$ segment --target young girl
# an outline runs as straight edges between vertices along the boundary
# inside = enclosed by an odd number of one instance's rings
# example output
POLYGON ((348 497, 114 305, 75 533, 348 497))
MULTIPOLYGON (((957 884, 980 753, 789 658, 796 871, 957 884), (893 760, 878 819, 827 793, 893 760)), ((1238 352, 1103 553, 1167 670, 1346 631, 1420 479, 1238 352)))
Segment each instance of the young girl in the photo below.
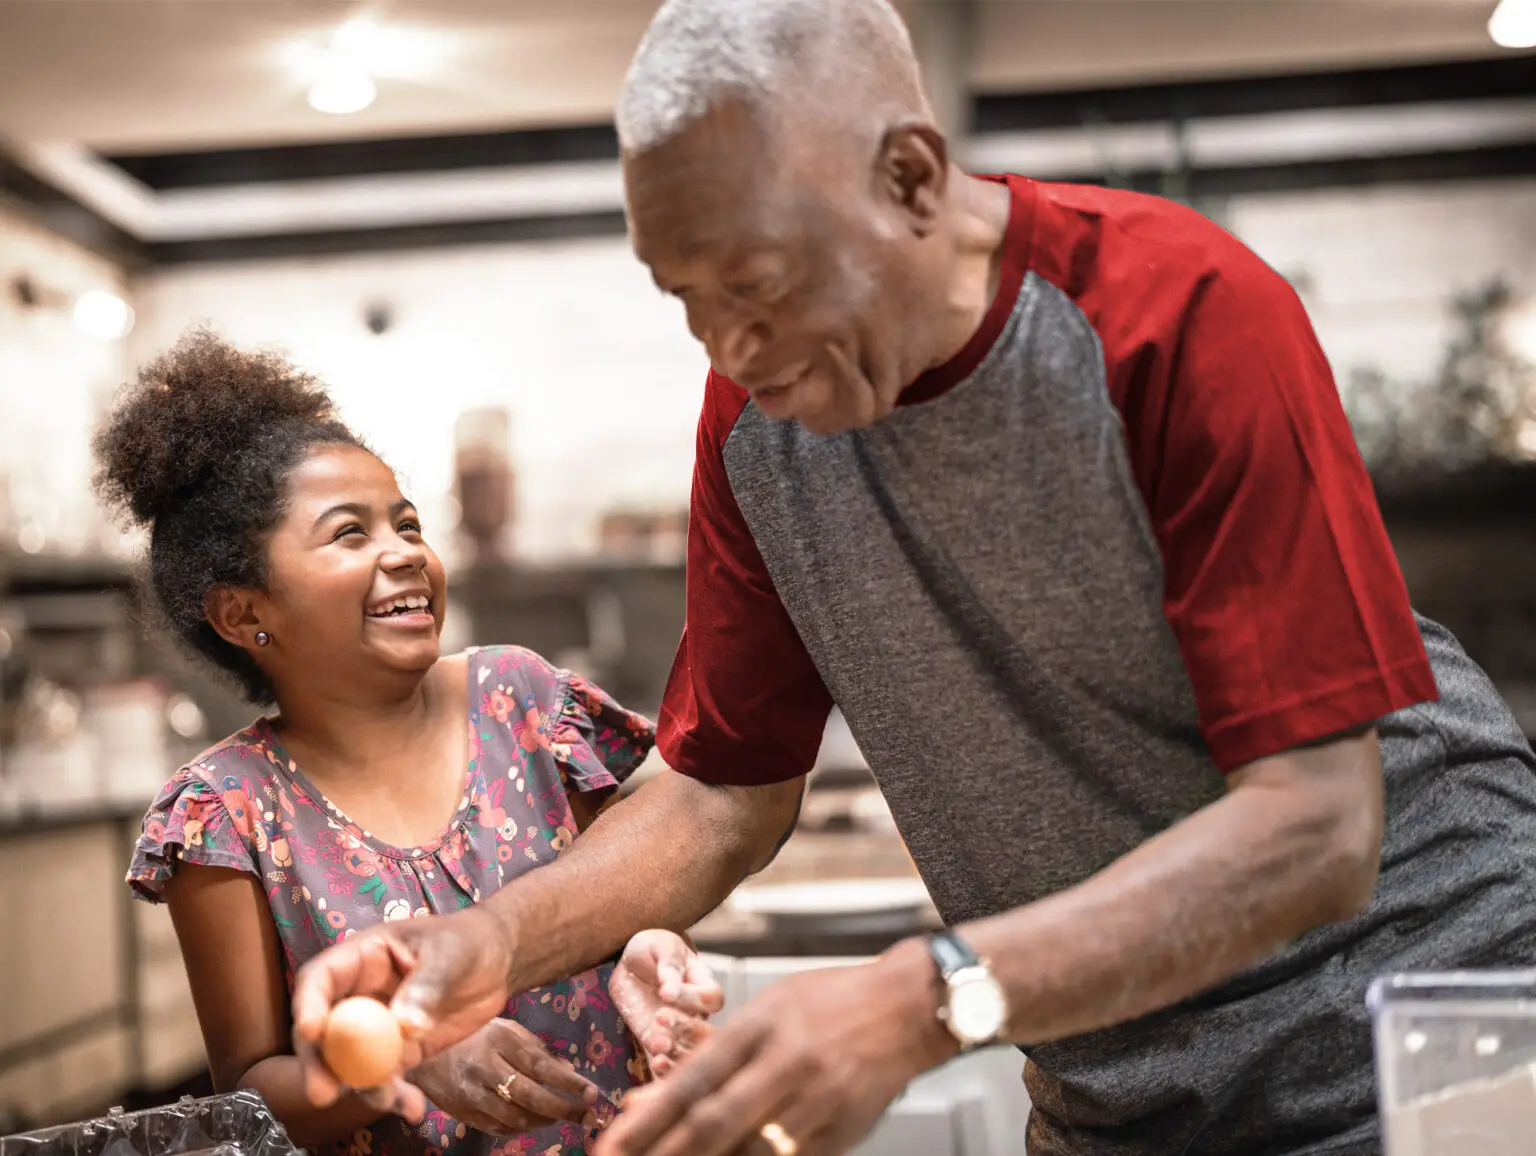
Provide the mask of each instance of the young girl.
POLYGON ((249 699, 277 710, 214 746, 172 777, 147 814, 127 881, 140 898, 168 904, 185 959, 216 1088, 251 1087, 262 1093, 297 1144, 365 1156, 579 1154, 624 1090, 647 1076, 644 1063, 608 995, 609 965, 513 998, 500 1020, 410 1074, 432 1105, 419 1124, 381 1114, 356 1094, 323 1111, 308 1105, 290 1045, 289 989, 297 967, 320 950, 368 925, 462 909, 565 849, 653 746, 653 726, 588 682, 512 645, 440 655, 445 575, 393 473, 342 424, 318 384, 277 357, 242 353, 209 334, 194 334, 142 370, 97 440, 100 493, 150 531, 149 582, 167 625, 185 645, 233 678, 249 699))

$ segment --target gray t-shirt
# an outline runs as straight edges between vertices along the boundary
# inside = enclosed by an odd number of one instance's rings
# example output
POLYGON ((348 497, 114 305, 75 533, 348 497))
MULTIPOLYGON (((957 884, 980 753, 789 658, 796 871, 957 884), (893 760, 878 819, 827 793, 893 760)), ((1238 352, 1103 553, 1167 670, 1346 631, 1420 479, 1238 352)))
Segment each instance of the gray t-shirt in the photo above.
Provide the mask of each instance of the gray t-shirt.
POLYGON ((1361 917, 1311 932, 1260 965, 1183 1004, 1119 1027, 1027 1050, 1031 1156, 1379 1152, 1365 986, 1383 971, 1536 963, 1536 780, 1531 749, 1493 687, 1444 629, 1414 616, 1330 374, 1295 294, 1244 246, 1195 213, 1150 197, 1009 179, 1013 205, 997 303, 966 350, 910 388, 895 414, 867 429, 827 438, 766 418, 733 383, 712 375, 701 423, 690 538, 687 630, 661 712, 660 750, 676 769, 714 782, 770 782, 808 771, 830 703, 837 703, 871 765, 930 893, 950 924, 1009 910, 1076 884, 1224 793, 1226 775, 1253 760, 1379 719, 1388 818, 1377 895, 1361 917))

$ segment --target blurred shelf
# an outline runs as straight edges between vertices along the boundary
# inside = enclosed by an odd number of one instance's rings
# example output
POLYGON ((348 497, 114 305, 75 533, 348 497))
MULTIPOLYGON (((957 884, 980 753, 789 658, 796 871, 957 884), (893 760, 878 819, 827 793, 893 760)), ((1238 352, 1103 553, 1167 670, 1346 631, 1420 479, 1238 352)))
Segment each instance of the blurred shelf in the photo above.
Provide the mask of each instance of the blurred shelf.
POLYGON ((33 555, 14 551, 0 550, 0 593, 16 594, 61 591, 94 591, 130 589, 134 583, 134 570, 125 563, 102 556, 68 556, 48 554, 33 555))
POLYGON ((135 805, 100 803, 83 806, 77 803, 59 805, 39 804, 0 808, 0 841, 60 832, 103 824, 131 824, 136 832, 148 805, 147 801, 135 805))
POLYGON ((82 589, 77 591, 23 592, 11 591, 7 601, 20 610, 29 631, 72 631, 109 630, 124 626, 129 619, 130 605, 126 591, 109 589, 82 589))
POLYGON ((1456 472, 1416 474, 1376 480, 1376 498, 1390 530, 1395 523, 1411 526, 1429 525, 1457 530, 1493 525, 1523 529, 1526 535, 1536 541, 1536 463, 1485 464, 1456 472))
POLYGON ((517 564, 471 567, 451 577, 449 595, 468 616, 473 643, 481 645, 514 644, 530 648, 557 665, 569 666, 595 681, 628 707, 654 717, 682 630, 685 600, 684 568, 680 562, 628 562, 594 559, 555 565, 522 566, 517 564))

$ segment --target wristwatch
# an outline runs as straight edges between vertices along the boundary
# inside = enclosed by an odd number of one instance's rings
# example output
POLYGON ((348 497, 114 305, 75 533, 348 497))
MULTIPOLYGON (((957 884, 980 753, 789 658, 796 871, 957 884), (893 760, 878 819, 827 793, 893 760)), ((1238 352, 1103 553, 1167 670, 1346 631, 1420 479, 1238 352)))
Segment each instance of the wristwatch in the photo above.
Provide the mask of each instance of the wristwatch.
POLYGON ((938 1016, 964 1052, 996 1043, 1001 1038, 1007 1023, 1007 1002, 1003 989, 992 974, 988 964, 955 933, 948 931, 929 936, 926 942, 940 979, 946 988, 938 1016))

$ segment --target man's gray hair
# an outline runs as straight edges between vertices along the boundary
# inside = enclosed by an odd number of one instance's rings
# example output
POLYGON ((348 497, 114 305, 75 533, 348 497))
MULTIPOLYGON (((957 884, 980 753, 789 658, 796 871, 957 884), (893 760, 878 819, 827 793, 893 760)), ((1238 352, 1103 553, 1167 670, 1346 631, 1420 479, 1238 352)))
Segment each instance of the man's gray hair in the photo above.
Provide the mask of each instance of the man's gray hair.
POLYGON ((836 91, 826 91, 829 82, 863 81, 867 92, 910 87, 922 101, 910 36, 904 22, 887 0, 666 0, 652 21, 631 64, 617 105, 616 124, 621 148, 628 153, 645 153, 675 136, 724 102, 739 101, 762 112, 795 97, 821 102, 838 100, 836 91))

